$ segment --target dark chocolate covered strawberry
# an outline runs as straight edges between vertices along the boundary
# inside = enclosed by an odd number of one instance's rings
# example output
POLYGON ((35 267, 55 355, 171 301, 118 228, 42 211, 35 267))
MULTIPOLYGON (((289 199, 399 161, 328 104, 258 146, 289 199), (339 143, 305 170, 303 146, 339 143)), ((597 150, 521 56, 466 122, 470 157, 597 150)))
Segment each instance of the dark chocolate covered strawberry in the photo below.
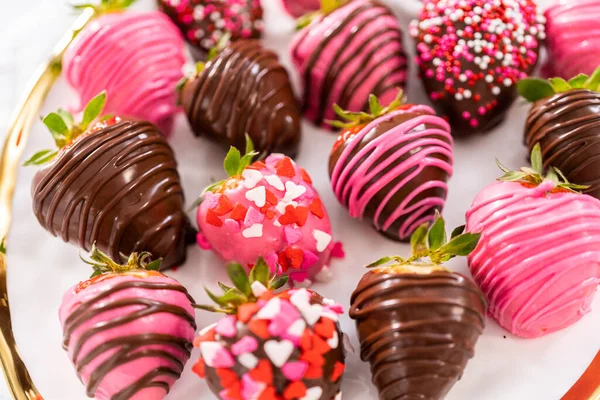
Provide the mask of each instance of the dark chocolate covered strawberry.
POLYGON ((545 170, 551 165, 559 169, 572 183, 590 186, 582 191, 600 199, 600 163, 598 156, 600 149, 600 67, 590 76, 581 74, 567 81, 561 78, 553 78, 547 81, 533 78, 520 81, 518 85, 519 93, 532 104, 525 128, 524 140, 530 151, 538 142, 541 146, 545 170))
POLYGON ((205 55, 219 42, 224 35, 229 34, 232 40, 255 38, 260 38, 264 29, 263 10, 260 0, 158 0, 159 9, 166 13, 181 30, 188 41, 205 55))
POLYGON ((473 281, 444 267, 443 263, 455 256, 463 256, 469 254, 477 244, 479 234, 462 233, 463 227, 457 228, 447 243, 444 223, 440 216, 429 230, 426 224, 422 226, 411 237, 413 254, 410 258, 386 257, 370 265, 371 270, 363 276, 351 298, 350 318, 355 319, 361 348, 361 359, 370 362, 373 382, 377 388, 380 400, 413 399, 442 399, 461 377, 468 361, 473 357, 475 345, 484 328, 486 307, 485 297, 473 281))
POLYGON ((185 364, 190 356, 195 329, 193 299, 179 282, 158 272, 160 260, 150 262, 150 253, 132 253, 122 266, 93 246, 88 264, 93 265, 94 273, 91 278, 78 284, 65 293, 59 312, 60 321, 64 332, 64 347, 90 397, 100 400, 162 400, 183 371, 185 364))
POLYGON ((533 0, 425 0, 419 18, 411 24, 410 34, 416 39, 417 54, 416 59, 424 86, 439 113, 449 120, 454 134, 461 135, 489 131, 503 120, 506 112, 517 96, 516 82, 530 74, 537 63, 541 40, 545 37, 543 19, 533 0))
POLYGON ((345 369, 345 355, 343 336, 338 320, 343 311, 341 306, 307 289, 293 289, 278 293, 274 292, 286 283, 288 277, 270 277, 269 266, 260 258, 248 276, 240 264, 232 264, 227 268, 235 287, 230 287, 220 284, 223 293, 220 297, 208 292, 218 306, 200 307, 212 311, 228 314, 216 324, 203 330, 193 344, 200 348, 201 357, 193 369, 200 377, 205 378, 210 388, 220 399, 259 400, 332 400, 340 398, 340 391, 342 376, 345 369))
POLYGON ((186 233, 189 223, 184 211, 184 198, 173 150, 155 126, 149 122, 117 117, 106 117, 98 120, 107 96, 103 93, 91 100, 85 109, 82 122, 76 125, 71 114, 63 110, 50 114, 43 119, 53 136, 57 149, 38 152, 25 164, 32 165, 43 165, 34 176, 32 184, 33 209, 40 224, 52 234, 88 250, 95 244, 112 258, 138 251, 150 251, 154 256, 164 258, 164 268, 180 265, 186 257, 186 233))
POLYGON ((258 151, 267 153, 280 152, 292 156, 296 155, 301 137, 301 111, 294 95, 287 71, 280 63, 276 53, 263 47, 258 40, 241 40, 225 46, 213 53, 213 57, 204 64, 198 64, 197 74, 181 83, 180 100, 184 108, 193 131, 198 136, 205 136, 222 143, 227 147, 232 146, 242 149, 245 145, 245 134, 249 135, 258 151))

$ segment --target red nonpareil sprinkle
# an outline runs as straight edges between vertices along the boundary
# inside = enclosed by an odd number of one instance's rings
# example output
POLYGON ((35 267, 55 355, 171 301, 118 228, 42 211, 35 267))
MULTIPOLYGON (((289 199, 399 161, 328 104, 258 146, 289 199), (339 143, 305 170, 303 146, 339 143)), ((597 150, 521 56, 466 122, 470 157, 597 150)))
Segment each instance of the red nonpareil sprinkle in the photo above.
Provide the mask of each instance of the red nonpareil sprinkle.
POLYGON ((206 223, 217 227, 221 227, 223 226, 223 222, 217 215, 213 209, 208 209, 205 218, 206 223))
POLYGON ((276 171, 277 175, 285 177, 293 177, 297 174, 290 158, 286 157, 284 157, 276 163, 275 168, 276 166, 276 171))
POLYGON ((240 305, 238 308, 237 315, 238 321, 243 322, 241 323, 246 323, 259 311, 260 307, 255 303, 247 303, 240 305))
POLYGON ((309 184, 312 184, 312 180, 307 172, 304 168, 300 168, 300 171, 302 179, 309 184))
POLYGON ((345 364, 342 363, 338 361, 336 361, 332 374, 331 379, 332 383, 333 382, 337 381, 342 375, 345 369, 345 364))
POLYGON ((323 218, 324 216, 322 201, 321 202, 320 198, 315 198, 311 203, 309 206, 309 210, 312 211, 310 212, 319 218, 323 218))
POLYGON ((214 210, 216 215, 218 216, 222 216, 228 213, 233 210, 233 206, 231 202, 227 196, 225 195, 221 195, 218 199, 218 204, 216 208, 214 210))
POLYGON ((272 367, 270 361, 264 359, 259 361, 256 367, 252 370, 249 373, 253 380, 264 383, 268 385, 273 385, 273 376, 272 367))
POLYGON ((240 203, 236 203, 236 204, 233 208, 229 217, 230 218, 239 222, 244 220, 246 216, 247 210, 245 206, 240 203))
POLYGON ((192 371, 197 374, 200 378, 205 378, 205 364, 202 358, 200 358, 192 368, 192 371))
POLYGON ((217 368, 216 373, 220 380, 221 386, 224 388, 228 388, 234 385, 239 382, 239 380, 237 374, 233 371, 229 369, 223 368, 217 368))
POLYGON ((292 400, 301 398, 305 396, 307 390, 305 384, 301 381, 297 381, 290 384, 285 390, 283 395, 286 400, 292 400))

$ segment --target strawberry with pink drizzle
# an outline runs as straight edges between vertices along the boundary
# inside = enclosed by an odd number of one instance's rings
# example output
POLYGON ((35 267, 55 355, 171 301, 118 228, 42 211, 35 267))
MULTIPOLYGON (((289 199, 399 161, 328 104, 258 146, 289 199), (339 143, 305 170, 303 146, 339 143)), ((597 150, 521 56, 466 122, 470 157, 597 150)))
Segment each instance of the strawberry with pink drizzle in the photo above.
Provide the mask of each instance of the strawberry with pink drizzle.
POLYGON ((206 380, 212 392, 224 400, 341 400, 340 388, 345 366, 344 338, 338 319, 343 312, 342 306, 306 289, 293 289, 278 293, 273 292, 286 283, 288 277, 271 277, 266 264, 261 258, 248 276, 240 264, 230 264, 227 269, 235 287, 230 287, 220 284, 223 294, 218 296, 208 292, 218 306, 197 306, 210 311, 228 314, 216 324, 205 328, 194 342, 195 346, 200 348, 201 357, 192 370, 206 380))
POLYGON ((341 249, 333 243, 330 222, 327 212, 306 171, 288 157, 281 154, 272 154, 263 161, 251 162, 256 154, 248 137, 249 145, 243 158, 237 149, 232 147, 223 164, 230 177, 207 188, 201 197, 197 215, 199 245, 206 250, 211 248, 225 260, 238 262, 246 266, 252 266, 260 256, 267 261, 273 272, 289 275, 291 284, 310 285, 315 279, 328 280, 330 273, 329 264, 332 254, 337 256, 341 249))
POLYGON ((157 271, 161 260, 148 263, 149 253, 131 254, 125 265, 119 265, 94 247, 87 263, 93 266, 95 272, 89 280, 80 283, 65 293, 59 312, 60 321, 64 331, 64 346, 77 371, 78 376, 86 387, 88 396, 100 400, 162 400, 182 373, 185 364, 190 356, 195 329, 193 300, 181 284, 157 271))
MULTIPOLYGON (((174 115, 179 111, 175 88, 183 76, 182 70, 186 60, 184 41, 176 26, 160 12, 112 12, 97 18, 82 30, 66 51, 63 61, 63 76, 79 95, 80 105, 86 105, 99 91, 106 90, 108 94, 108 100, 105 111, 113 114, 133 117, 152 122, 160 128, 164 134, 169 134, 172 128, 174 115)), ((77 106, 74 111, 80 111, 81 106, 77 106)))
POLYGON ((407 240, 420 225, 433 221, 436 211, 442 211, 448 189, 447 182, 453 171, 453 143, 449 125, 428 106, 420 105, 402 105, 402 91, 388 107, 382 107, 375 95, 370 97, 371 114, 346 112, 335 106, 340 117, 351 121, 347 123, 335 122, 335 126, 343 129, 331 153, 329 161, 329 171, 334 192, 339 201, 348 208, 352 217, 371 221, 376 230, 395 240, 407 240))
POLYGON ((368 99, 370 94, 376 94, 385 105, 393 100, 398 88, 404 87, 407 73, 407 61, 402 42, 402 32, 394 15, 389 9, 376 1, 364 0, 357 0, 341 4, 335 0, 323 0, 321 12, 314 15, 312 21, 296 35, 291 45, 291 53, 293 62, 301 76, 304 89, 303 109, 306 117, 318 125, 329 127, 326 121, 338 118, 331 107, 335 102, 343 108, 355 112, 368 110, 368 99))
POLYGON ((320 8, 321 2, 320 0, 281 0, 283 6, 286 11, 291 15, 297 18, 309 13, 310 12, 318 10, 320 8))
POLYGON ((542 176, 542 159, 540 146, 536 145, 531 154, 532 168, 523 168, 518 171, 509 171, 503 167, 506 173, 499 181, 488 186, 479 193, 467 213, 467 231, 482 233, 478 245, 468 258, 470 269, 474 278, 487 296, 490 314, 506 329, 519 337, 534 338, 568 327, 590 312, 592 301, 600 280, 600 201, 593 197, 572 191, 583 187, 568 183, 561 172, 551 167, 546 177, 542 176))

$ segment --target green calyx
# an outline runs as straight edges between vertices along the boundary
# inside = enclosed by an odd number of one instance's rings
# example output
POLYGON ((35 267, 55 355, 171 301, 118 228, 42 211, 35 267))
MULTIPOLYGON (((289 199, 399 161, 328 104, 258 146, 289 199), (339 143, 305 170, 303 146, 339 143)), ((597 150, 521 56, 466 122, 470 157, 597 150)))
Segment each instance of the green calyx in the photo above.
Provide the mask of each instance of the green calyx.
MULTIPOLYGON (((95 121, 101 114, 106 102, 106 92, 104 91, 89 101, 85 108, 81 122, 79 124, 75 124, 73 115, 64 109, 60 109, 56 112, 51 113, 42 119, 42 121, 50 131, 55 142, 57 149, 51 150, 43 150, 36 153, 24 163, 25 166, 36 165, 42 165, 53 160, 61 149, 69 144, 88 129, 91 123, 95 121)), ((104 119, 112 117, 110 116, 105 116, 104 119)))
POLYGON ((436 269, 449 260, 457 256, 467 256, 474 250, 478 243, 481 233, 464 233, 465 226, 461 226, 454 229, 448 241, 447 237, 444 219, 437 213, 433 224, 424 224, 418 227, 412 235, 410 240, 412 251, 411 257, 405 259, 397 256, 386 257, 382 258, 367 266, 367 268, 386 267, 387 264, 393 262, 393 264, 387 266, 393 269, 399 267, 403 269, 417 269, 423 267, 433 267, 436 269))
POLYGON ((378 98, 372 94, 369 97, 369 113, 365 112, 356 112, 346 111, 336 104, 333 105, 334 110, 339 117, 346 121, 327 121, 332 127, 340 129, 349 129, 367 124, 384 115, 385 115, 403 105, 405 101, 405 97, 402 89, 398 89, 397 97, 387 106, 382 106, 378 98))
POLYGON ((137 0, 102 0, 98 3, 87 3, 74 5, 73 7, 78 10, 82 10, 90 8, 94 10, 94 12, 97 16, 108 13, 122 11, 126 9, 132 5, 137 0))
POLYGON ((535 102, 542 99, 550 97, 556 94, 566 92, 577 89, 586 89, 600 93, 600 67, 598 67, 591 76, 580 74, 567 81, 561 77, 556 77, 546 80, 538 78, 528 78, 520 80, 517 84, 518 93, 523 97, 530 102, 535 102))
POLYGON ((90 252, 88 260, 81 256, 80 257, 83 262, 93 267, 94 271, 90 278, 93 278, 108 273, 124 273, 137 270, 155 271, 159 271, 163 259, 152 260, 152 256, 150 252, 133 253, 129 256, 121 254, 121 257, 124 264, 119 264, 113 260, 107 255, 98 249, 94 243, 90 252))
POLYGON ((257 287, 263 290, 274 291, 284 286, 288 281, 288 277, 275 275, 271 276, 269 267, 263 258, 259 258, 256 264, 248 275, 242 264, 230 263, 227 267, 228 274, 234 286, 232 287, 219 283, 222 293, 219 297, 205 288, 209 297, 215 302, 217 306, 207 305, 195 305, 196 308, 212 312, 217 312, 229 314, 236 314, 239 306, 248 303, 255 303, 258 299, 256 293, 257 287))
POLYGON ((505 174, 497 180, 501 181, 518 182, 536 186, 540 184, 545 180, 550 180, 556 183, 556 188, 562 189, 577 193, 581 190, 589 188, 589 186, 581 185, 570 183, 564 175, 558 168, 552 167, 548 168, 548 172, 544 177, 543 170, 543 163, 541 147, 538 142, 531 151, 531 167, 522 167, 516 171, 510 170, 503 165, 499 160, 495 160, 498 166, 505 174))
POLYGON ((2 254, 6 254, 6 240, 4 237, 0 242, 0 253, 2 254))
POLYGON ((323 15, 327 15, 331 13, 346 4, 349 0, 321 0, 321 6, 319 10, 310 12, 298 18, 296 22, 296 27, 298 31, 309 25, 313 20, 319 16, 323 15))

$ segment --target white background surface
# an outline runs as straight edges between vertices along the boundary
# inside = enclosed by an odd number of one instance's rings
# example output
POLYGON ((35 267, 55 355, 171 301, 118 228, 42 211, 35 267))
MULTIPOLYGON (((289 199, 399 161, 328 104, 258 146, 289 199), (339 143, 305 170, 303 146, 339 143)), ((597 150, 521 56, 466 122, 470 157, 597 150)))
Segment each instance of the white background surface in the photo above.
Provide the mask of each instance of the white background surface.
MULTIPOLYGON (((57 314, 62 295, 70 286, 90 275, 87 267, 78 261, 78 249, 52 237, 39 226, 31 210, 30 184, 35 168, 21 168, 15 199, 14 221, 9 241, 9 292, 15 332, 20 350, 37 386, 46 400, 80 400, 85 398, 85 393, 61 347, 61 331, 57 314)), ((558 400, 579 377, 600 347, 600 299, 596 298, 593 312, 569 329, 536 340, 524 340, 513 337, 490 319, 463 378, 450 393, 448 400, 558 400)), ((4 135, 12 112, 36 66, 45 59, 75 17, 61 1, 52 0, 0 1, 0 135, 4 135)), ((393 254, 408 255, 408 247, 385 239, 364 223, 351 219, 343 208, 338 205, 330 188, 326 167, 329 151, 336 137, 304 123, 304 139, 298 161, 312 176, 332 219, 335 239, 344 242, 347 254, 345 260, 333 263, 334 281, 327 285, 319 284, 313 288, 348 307, 350 295, 363 272, 363 266, 381 256, 393 254)), ((498 156, 507 166, 518 167, 525 162, 526 152, 521 142, 527 106, 515 104, 507 121, 491 133, 455 142, 455 170, 445 212, 449 226, 464 224, 464 214, 477 192, 499 175, 493 159, 498 156)), ((224 153, 208 141, 192 138, 184 118, 179 119, 171 142, 176 151, 189 204, 211 179, 223 177, 221 163, 224 153)), ((214 287, 217 281, 225 278, 221 262, 211 253, 190 246, 188 263, 172 275, 186 285, 198 302, 207 303, 202 286, 214 287)), ((349 354, 347 371, 343 383, 344 400, 377 399, 376 390, 371 386, 368 366, 361 362, 357 354, 349 354)), ((281 51, 283 62, 289 65, 286 49, 292 34, 293 21, 283 16, 275 0, 262 0, 267 9, 267 46, 281 51)), ((191 373, 190 368, 199 355, 195 350, 181 380, 175 386, 167 399, 213 399, 204 382, 191 373)), ((42 114, 74 102, 74 95, 61 80, 52 91, 42 114)), ((50 136, 39 122, 33 130, 26 154, 52 145, 50 136)), ((404 0, 388 0, 398 14, 405 32, 415 3, 404 0)), ((413 102, 428 102, 412 66, 408 98, 413 102)), ((350 336, 354 346, 358 348, 353 322, 347 316, 342 319, 342 327, 350 336)), ((216 321, 216 316, 199 311, 196 317, 200 328, 216 321)), ((466 261, 458 258, 449 266, 466 274, 466 261)), ((0 381, 0 399, 9 399, 4 383, 0 381)), ((141 0, 140 7, 151 8, 151 0, 141 0)), ((412 52, 412 41, 406 36, 407 49, 412 52)))

